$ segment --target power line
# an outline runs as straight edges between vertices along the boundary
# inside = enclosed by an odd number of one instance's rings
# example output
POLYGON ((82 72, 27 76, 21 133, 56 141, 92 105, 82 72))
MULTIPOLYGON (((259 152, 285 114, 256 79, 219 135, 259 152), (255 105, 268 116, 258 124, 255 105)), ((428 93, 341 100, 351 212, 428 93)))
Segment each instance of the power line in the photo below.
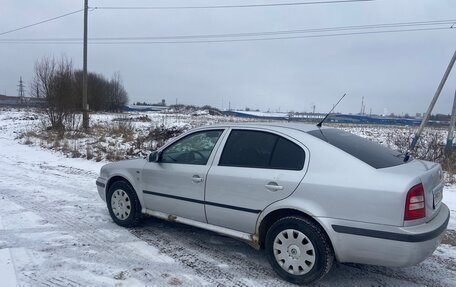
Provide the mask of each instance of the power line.
MULTIPOLYGON (((244 8, 265 7, 288 6, 306 5, 327 4, 347 3, 354 2, 371 2, 377 0, 330 0, 326 1, 297 2, 281 3, 254 4, 238 5, 229 5, 207 6, 141 6, 136 7, 132 6, 108 6, 90 7, 91 12, 96 9, 103 10, 167 10, 190 9, 210 9, 233 8, 244 8)), ((0 36, 35 26, 56 20, 65 17, 84 11, 84 9, 79 9, 71 12, 47 19, 38 22, 2 32, 0 32, 0 36)))
MULTIPOLYGON (((456 20, 434 20, 432 21, 424 21, 406 22, 388 23, 364 25, 341 26, 337 27, 314 28, 308 29, 272 31, 260 32, 232 33, 218 34, 177 35, 165 36, 147 36, 125 37, 97 37, 89 38, 90 41, 128 41, 151 40, 175 40, 198 39, 226 38, 254 37, 279 35, 296 34, 302 34, 324 32, 331 32, 357 30, 367 30, 385 28, 414 27, 425 26, 448 25, 456 22, 456 20)), ((21 38, 16 39, 0 39, 0 43, 5 42, 81 42, 81 38, 21 38)), ((439 27, 446 29, 447 27, 439 27)))
POLYGON ((3 32, 0 33, 0 36, 3 35, 17 31, 31 27, 35 26, 52 21, 65 17, 71 15, 78 13, 83 11, 85 9, 81 9, 72 12, 61 15, 51 18, 38 22, 24 26, 10 30, 3 32))
POLYGON ((227 5, 205 6, 102 6, 90 7, 94 9, 107 10, 169 10, 192 9, 214 9, 237 8, 249 8, 266 7, 289 6, 307 5, 328 4, 353 3, 351 2, 371 2, 376 0, 330 0, 326 1, 320 1, 300 2, 278 3, 256 4, 234 5, 227 5))
MULTIPOLYGON (((345 33, 325 34, 309 35, 297 36, 275 37, 256 38, 242 39, 231 39, 209 40, 201 40, 179 41, 122 41, 114 42, 116 41, 102 42, 89 42, 89 44, 96 45, 110 45, 133 44, 179 44, 202 43, 215 43, 238 42, 268 41, 275 40, 303 39, 308 38, 322 38, 326 37, 349 36, 373 34, 398 33, 405 32, 420 32, 425 31, 448 30, 453 30, 449 27, 440 27, 438 28, 405 29, 391 30, 369 31, 345 33)), ((36 41, 32 42, 10 41, 6 41, 4 42, 0 41, 0 44, 76 44, 80 45, 82 41, 77 42, 73 41, 56 41, 42 42, 36 41)))

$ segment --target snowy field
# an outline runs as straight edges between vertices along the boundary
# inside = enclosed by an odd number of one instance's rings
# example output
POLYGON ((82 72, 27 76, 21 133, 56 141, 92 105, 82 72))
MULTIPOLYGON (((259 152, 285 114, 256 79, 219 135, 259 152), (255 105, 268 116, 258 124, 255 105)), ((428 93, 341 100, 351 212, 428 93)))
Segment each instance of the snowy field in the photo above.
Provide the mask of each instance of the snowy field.
MULTIPOLYGON (((34 130, 40 123, 34 112, 7 110, 1 110, 0 118, 0 286, 212 286, 289 286, 278 278, 269 266, 263 253, 256 251, 243 242, 200 229, 154 219, 147 220, 143 226, 132 229, 121 228, 113 223, 103 202, 97 194, 95 182, 99 169, 107 160, 98 161, 69 157, 66 153, 49 150, 46 142, 31 142, 25 145, 24 138, 18 138, 21 132, 34 130)), ((446 185, 443 200, 452 210, 449 229, 442 244, 432 256, 417 266, 405 268, 390 268, 350 264, 335 264, 332 271, 314 286, 456 286, 456 185, 446 185)), ((148 113, 151 122, 139 122, 134 125, 138 132, 143 132, 153 125, 178 126, 192 126, 223 121, 233 121, 237 119, 203 115, 196 117, 188 115, 167 115, 148 113)), ((358 127, 343 127, 362 136, 384 139, 391 128, 385 127, 362 128, 358 127)), ((105 114, 92 117, 95 123, 112 120, 114 115, 105 114)), ((83 153, 94 138, 76 141, 83 153)))

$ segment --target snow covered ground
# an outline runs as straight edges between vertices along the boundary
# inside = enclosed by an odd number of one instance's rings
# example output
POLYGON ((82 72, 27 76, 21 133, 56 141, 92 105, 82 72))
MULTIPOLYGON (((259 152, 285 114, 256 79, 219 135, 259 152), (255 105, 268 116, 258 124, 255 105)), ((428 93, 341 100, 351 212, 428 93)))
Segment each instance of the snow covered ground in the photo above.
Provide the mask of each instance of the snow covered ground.
MULTIPOLYGON (((191 227, 150 218, 143 226, 132 229, 122 228, 114 224, 110 218, 105 205, 98 196, 95 185, 95 180, 100 167, 105 163, 79 158, 68 158, 62 154, 34 145, 22 145, 17 138, 20 132, 27 130, 37 122, 32 112, 21 111, 0 111, 0 286, 212 286, 289 286, 278 278, 269 266, 263 253, 256 251, 243 242, 191 227)), ((443 243, 431 257, 417 266, 406 268, 389 268, 351 264, 336 264, 333 269, 317 286, 456 286, 456 185, 445 187, 444 200, 452 211, 448 232, 443 243)), ((182 116, 180 120, 184 124, 195 119, 182 116)))

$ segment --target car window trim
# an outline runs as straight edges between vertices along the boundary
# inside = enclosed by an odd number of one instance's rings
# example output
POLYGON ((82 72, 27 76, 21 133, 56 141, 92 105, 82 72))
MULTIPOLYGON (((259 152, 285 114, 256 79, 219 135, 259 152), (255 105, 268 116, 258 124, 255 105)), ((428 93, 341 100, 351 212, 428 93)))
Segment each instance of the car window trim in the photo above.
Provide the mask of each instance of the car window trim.
POLYGON ((250 168, 257 169, 279 170, 294 171, 299 172, 303 171, 306 166, 307 156, 308 158, 309 154, 305 148, 299 144, 283 135, 272 130, 268 130, 252 128, 240 128, 236 127, 234 128, 230 128, 228 132, 225 140, 224 140, 222 149, 218 157, 218 161, 216 165, 222 167, 250 168), (276 136, 277 138, 272 151, 270 160, 269 161, 268 166, 270 165, 277 143, 280 138, 283 138, 298 146, 302 150, 304 154, 304 160, 300 169, 281 168, 263 167, 246 166, 240 165, 225 165, 220 163, 225 148, 230 136, 233 131, 248 131, 268 133, 276 136))
POLYGON ((187 134, 184 134, 178 138, 162 148, 160 151, 163 155, 164 152, 175 144, 184 139, 195 134, 213 131, 219 131, 221 132, 211 151, 211 152, 205 164, 186 163, 174 162, 157 162, 160 164, 174 164, 189 165, 193 165, 204 166, 211 165, 210 161, 211 157, 215 154, 214 151, 215 148, 220 141, 226 129, 222 128, 215 128, 211 129, 207 129, 197 130, 187 134))

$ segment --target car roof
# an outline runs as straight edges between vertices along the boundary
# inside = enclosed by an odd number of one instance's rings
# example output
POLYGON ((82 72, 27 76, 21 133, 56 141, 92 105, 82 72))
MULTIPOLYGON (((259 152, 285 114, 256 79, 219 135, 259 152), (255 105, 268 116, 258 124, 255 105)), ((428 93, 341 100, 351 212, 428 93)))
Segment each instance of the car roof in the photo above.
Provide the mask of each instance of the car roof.
MULTIPOLYGON (((320 129, 314 124, 309 124, 292 122, 251 122, 233 123, 229 122, 225 123, 216 124, 208 126, 205 126, 205 128, 209 127, 213 128, 214 127, 229 127, 234 128, 239 127, 244 128, 248 127, 255 128, 284 128, 298 130, 304 132, 308 132, 320 129)), ((326 127, 321 127, 324 128, 326 127)))

